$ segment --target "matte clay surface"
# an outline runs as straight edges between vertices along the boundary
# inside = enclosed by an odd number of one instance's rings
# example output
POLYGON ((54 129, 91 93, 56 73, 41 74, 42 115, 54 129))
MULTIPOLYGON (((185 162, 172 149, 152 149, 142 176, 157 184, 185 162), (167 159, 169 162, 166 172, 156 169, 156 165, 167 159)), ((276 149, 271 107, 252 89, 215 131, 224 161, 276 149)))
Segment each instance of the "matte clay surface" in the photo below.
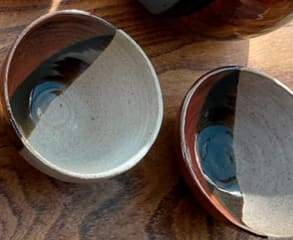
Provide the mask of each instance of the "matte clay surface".
POLYGON ((293 136, 292 127, 293 116, 292 101, 293 99, 291 95, 275 83, 268 79, 265 79, 252 73, 242 71, 239 77, 234 126, 233 133, 233 145, 235 156, 237 176, 237 180, 243 195, 243 207, 242 216, 243 222, 256 231, 277 236, 293 236, 293 208, 292 204, 293 198, 293 166, 292 161, 293 157, 292 148, 293 136))
POLYGON ((79 239, 86 240, 102 239, 131 240, 143 239, 170 240, 194 239, 205 240, 252 240, 261 239, 231 228, 209 216, 194 199, 182 179, 177 166, 173 142, 175 122, 180 105, 186 92, 198 77, 206 72, 222 65, 247 65, 260 68, 271 74, 293 87, 292 77, 293 29, 292 23, 271 34, 248 41, 224 42, 199 41, 195 36, 178 35, 172 29, 159 24, 158 20, 150 15, 136 0, 101 0, 97 1, 79 0, 63 0, 59 6, 47 0, 10 0, 1 2, 0 35, 0 59, 2 63, 12 42, 24 27, 34 19, 54 8, 78 8, 89 11, 105 18, 126 31, 138 41, 150 56, 159 75, 164 93, 165 114, 163 127, 160 135, 151 151, 139 165, 127 174, 94 184, 81 185, 63 183, 48 177, 33 168, 14 152, 11 145, 7 145, 7 141, 2 130, 0 141, 1 145, 0 154, 0 239, 43 240, 79 239))

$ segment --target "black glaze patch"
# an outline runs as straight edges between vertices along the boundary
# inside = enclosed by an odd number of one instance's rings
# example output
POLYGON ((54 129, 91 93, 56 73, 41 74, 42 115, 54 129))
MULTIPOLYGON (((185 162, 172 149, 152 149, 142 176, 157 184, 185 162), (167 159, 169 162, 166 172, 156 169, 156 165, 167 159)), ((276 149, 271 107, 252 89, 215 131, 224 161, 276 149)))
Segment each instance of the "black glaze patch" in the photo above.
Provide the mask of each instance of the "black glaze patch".
POLYGON ((108 35, 106 36, 101 36, 89 39, 79 42, 56 53, 38 66, 17 88, 10 98, 10 102, 13 115, 17 123, 22 130, 27 138, 39 120, 40 116, 44 113, 51 102, 58 96, 62 94, 79 75, 83 73, 107 46, 113 40, 113 35, 108 35))
POLYGON ((215 0, 179 0, 178 2, 166 11, 161 14, 162 16, 171 17, 178 17, 182 16, 189 15, 205 7, 215 0))
POLYGON ((240 195, 240 191, 236 176, 236 171, 235 158, 233 148, 233 131, 237 92, 237 87, 239 79, 239 70, 232 70, 223 78, 218 80, 210 90, 208 94, 202 109, 200 119, 198 125, 198 133, 196 146, 198 151, 203 171, 210 183, 218 189, 234 194, 240 195))

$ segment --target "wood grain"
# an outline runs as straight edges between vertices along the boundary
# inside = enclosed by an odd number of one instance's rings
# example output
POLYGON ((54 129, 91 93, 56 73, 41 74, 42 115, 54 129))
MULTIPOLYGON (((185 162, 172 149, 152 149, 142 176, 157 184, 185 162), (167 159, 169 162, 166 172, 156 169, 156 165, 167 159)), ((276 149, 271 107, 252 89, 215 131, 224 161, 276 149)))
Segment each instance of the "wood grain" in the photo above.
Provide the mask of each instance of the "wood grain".
POLYGON ((199 76, 209 70, 224 65, 248 65, 267 71, 292 87, 293 46, 291 42, 293 38, 293 24, 291 23, 279 30, 265 36, 248 41, 222 42, 203 41, 199 36, 179 34, 168 25, 147 13, 135 0, 66 0, 62 1, 36 0, 0 0, 0 62, 1 64, 13 41, 23 28, 34 19, 52 9, 76 8, 89 11, 108 20, 114 24, 126 30, 145 50, 150 57, 158 73, 164 94, 165 114, 163 125, 159 136, 151 151, 139 165, 127 173, 120 176, 93 184, 82 185, 65 183, 49 178, 31 167, 15 153, 12 146, 7 145, 0 136, 0 239, 41 240, 81 239, 85 240, 94 239, 104 240, 113 239, 123 240, 140 239, 160 240, 223 239, 244 239, 253 240, 257 238, 225 225, 206 214, 191 195, 178 171, 174 146, 174 131, 177 113, 185 93, 199 76))

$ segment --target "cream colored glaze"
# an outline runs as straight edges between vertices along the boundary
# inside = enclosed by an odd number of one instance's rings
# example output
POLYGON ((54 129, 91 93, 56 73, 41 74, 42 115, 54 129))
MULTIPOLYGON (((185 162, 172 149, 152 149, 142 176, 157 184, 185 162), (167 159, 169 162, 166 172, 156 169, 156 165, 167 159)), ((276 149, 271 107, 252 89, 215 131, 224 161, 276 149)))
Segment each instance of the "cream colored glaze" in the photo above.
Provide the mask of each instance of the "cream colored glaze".
POLYGON ((234 133, 234 147, 237 170, 237 179, 244 198, 243 215, 243 222, 253 230, 273 236, 293 236, 293 132, 293 107, 292 96, 282 87, 270 79, 264 77, 244 70, 240 74, 238 89, 235 118, 234 133))

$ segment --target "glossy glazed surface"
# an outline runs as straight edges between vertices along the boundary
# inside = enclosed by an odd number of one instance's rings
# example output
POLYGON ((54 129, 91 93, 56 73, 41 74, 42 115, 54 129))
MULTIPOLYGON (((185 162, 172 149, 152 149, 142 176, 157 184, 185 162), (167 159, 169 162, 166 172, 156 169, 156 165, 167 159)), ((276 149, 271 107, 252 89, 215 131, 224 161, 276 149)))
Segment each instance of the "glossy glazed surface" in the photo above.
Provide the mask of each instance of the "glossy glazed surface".
POLYGON ((169 20, 171 25, 177 25, 177 28, 183 30, 198 33, 209 37, 221 39, 246 38, 253 37, 273 30, 292 19, 293 7, 293 2, 290 0, 251 0, 247 1, 237 0, 230 1, 222 0, 214 0, 209 3, 209 0, 204 7, 196 8, 191 11, 192 7, 188 6, 184 1, 179 1, 179 3, 169 10, 170 14, 172 17, 176 16, 177 18, 169 20), (189 7, 185 8, 180 5, 184 6, 184 5, 189 7))

